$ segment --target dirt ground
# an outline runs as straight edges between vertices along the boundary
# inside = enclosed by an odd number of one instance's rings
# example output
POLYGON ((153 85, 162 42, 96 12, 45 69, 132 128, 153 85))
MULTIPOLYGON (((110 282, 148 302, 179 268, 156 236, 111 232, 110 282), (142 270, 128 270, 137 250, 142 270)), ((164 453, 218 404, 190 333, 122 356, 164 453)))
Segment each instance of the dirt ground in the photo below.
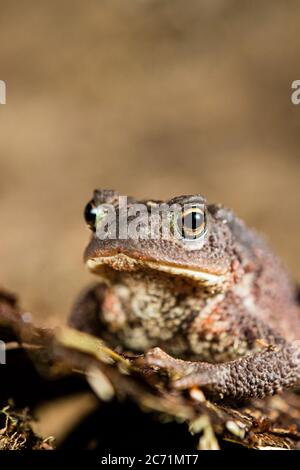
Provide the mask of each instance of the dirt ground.
POLYGON ((74 296, 91 278, 82 263, 82 252, 90 234, 83 221, 82 209, 96 187, 117 189, 122 193, 143 197, 164 198, 179 194, 202 193, 211 201, 221 202, 231 207, 249 223, 265 233, 286 262, 295 278, 300 280, 299 241, 300 107, 291 103, 291 82, 299 78, 299 27, 300 3, 296 1, 241 2, 237 0, 100 0, 66 0, 36 1, 0 0, 0 78, 7 84, 7 105, 0 105, 0 212, 1 216, 0 285, 18 293, 26 307, 40 323, 54 324, 65 320, 74 296))

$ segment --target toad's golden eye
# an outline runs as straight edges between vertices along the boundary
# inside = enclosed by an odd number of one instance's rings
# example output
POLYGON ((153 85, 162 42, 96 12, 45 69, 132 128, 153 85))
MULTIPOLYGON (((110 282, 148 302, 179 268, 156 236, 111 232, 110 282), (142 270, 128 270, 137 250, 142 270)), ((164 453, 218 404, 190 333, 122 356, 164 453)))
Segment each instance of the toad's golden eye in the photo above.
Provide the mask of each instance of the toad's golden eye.
POLYGON ((204 235, 206 231, 206 214, 204 209, 196 206, 192 206, 186 210, 183 214, 178 215, 177 220, 177 225, 179 232, 183 238, 191 240, 197 239, 204 235))
POLYGON ((95 231, 96 227, 96 216, 97 212, 92 200, 85 206, 84 213, 84 218, 87 224, 92 231, 95 231))

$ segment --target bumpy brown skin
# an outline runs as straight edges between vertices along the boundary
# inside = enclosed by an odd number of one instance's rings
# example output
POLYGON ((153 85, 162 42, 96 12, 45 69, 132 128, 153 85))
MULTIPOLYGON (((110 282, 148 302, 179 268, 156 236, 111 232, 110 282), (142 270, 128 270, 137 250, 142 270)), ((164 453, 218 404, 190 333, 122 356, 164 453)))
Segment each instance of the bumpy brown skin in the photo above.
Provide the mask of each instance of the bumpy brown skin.
MULTIPOLYGON (((175 379, 174 386, 185 389, 197 384, 215 398, 247 399, 251 397, 262 397, 300 384, 300 323, 296 289, 282 265, 265 242, 257 233, 250 229, 229 210, 219 205, 207 205, 207 231, 202 246, 195 250, 188 249, 185 240, 172 239, 140 240, 100 239, 95 231, 85 253, 85 261, 102 260, 94 270, 102 277, 103 281, 84 292, 75 304, 69 323, 79 329, 101 336, 113 346, 127 350, 144 353, 142 360, 155 367, 167 370, 175 379), (222 282, 209 285, 201 279, 201 273, 222 276, 222 282), (165 273, 154 266, 171 266, 182 270, 177 273, 165 273), (190 279, 187 269, 200 273, 200 280, 190 279), (146 265, 146 261, 154 261, 156 265, 146 265), (121 258, 120 253, 130 258, 121 258)), ((118 193, 111 191, 95 191, 93 205, 97 207, 104 203, 117 204, 118 193)), ((202 196, 179 196, 168 203, 205 202, 202 196)), ((139 201, 129 198, 128 207, 139 201)), ((153 201, 142 201, 150 206, 153 201)))

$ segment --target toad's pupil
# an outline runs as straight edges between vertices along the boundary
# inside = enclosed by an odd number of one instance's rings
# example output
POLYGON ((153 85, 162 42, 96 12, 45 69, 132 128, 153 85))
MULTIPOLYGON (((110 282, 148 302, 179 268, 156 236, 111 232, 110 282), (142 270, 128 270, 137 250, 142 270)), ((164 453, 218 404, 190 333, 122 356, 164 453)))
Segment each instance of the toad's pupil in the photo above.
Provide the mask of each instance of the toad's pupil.
POLYGON ((191 211, 191 212, 184 216, 183 219, 183 229, 197 230, 203 224, 203 220, 204 218, 202 213, 194 211, 191 211))
POLYGON ((86 206, 84 210, 84 216, 85 220, 89 227, 93 230, 95 230, 96 214, 95 207, 89 202, 86 206))

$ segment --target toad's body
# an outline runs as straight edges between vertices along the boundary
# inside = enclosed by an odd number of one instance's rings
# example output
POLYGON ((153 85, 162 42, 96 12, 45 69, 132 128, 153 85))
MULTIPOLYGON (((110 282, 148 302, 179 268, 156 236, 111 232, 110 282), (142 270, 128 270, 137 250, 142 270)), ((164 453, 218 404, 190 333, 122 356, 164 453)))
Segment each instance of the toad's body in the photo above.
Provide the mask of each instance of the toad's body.
MULTIPOLYGON (((164 368, 175 369, 183 375, 180 385, 185 386, 195 383, 208 386, 221 396, 260 396, 297 384, 300 365, 295 358, 299 356, 295 341, 300 338, 300 324, 296 289, 282 265, 265 242, 257 233, 250 229, 230 211, 219 205, 207 205, 202 196, 182 196, 166 202, 172 207, 174 203, 191 208, 181 214, 181 237, 133 239, 104 238, 99 236, 99 227, 105 220, 101 207, 105 204, 111 204, 117 209, 118 194, 112 191, 96 191, 92 203, 87 207, 86 217, 94 232, 92 239, 85 252, 85 260, 90 269, 102 277, 103 282, 87 292, 80 298, 74 310, 71 323, 79 328, 102 336, 112 344, 131 351, 146 352, 155 346, 184 361, 175 360, 157 349, 146 354, 147 362, 164 368), (274 379, 254 374, 253 386, 240 386, 253 369, 265 369, 266 359, 270 366, 270 376, 277 370, 274 379), (213 373, 215 384, 208 383, 207 374, 213 369, 207 362, 216 365, 213 373), (273 345, 275 349, 263 348, 257 340, 273 345), (217 380, 219 370, 224 375, 217 380)), ((128 198, 127 205, 128 212, 137 201, 128 198)), ((149 211, 154 201, 143 201, 149 211)), ((173 228, 178 220, 174 215, 173 228)))

